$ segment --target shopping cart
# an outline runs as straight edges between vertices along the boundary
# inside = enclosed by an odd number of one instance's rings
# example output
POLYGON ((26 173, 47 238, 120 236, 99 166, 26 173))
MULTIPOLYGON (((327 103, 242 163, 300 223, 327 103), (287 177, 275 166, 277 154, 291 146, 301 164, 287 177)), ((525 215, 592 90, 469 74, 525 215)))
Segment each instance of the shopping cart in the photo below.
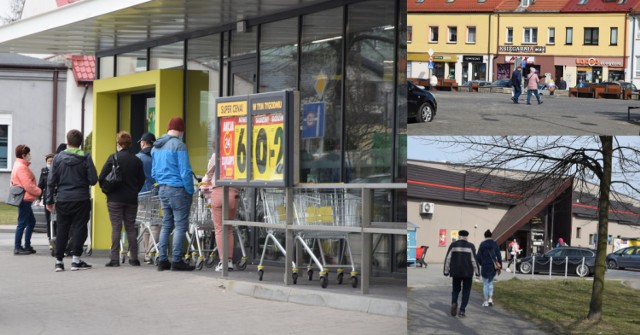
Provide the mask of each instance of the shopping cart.
MULTIPOLYGON (((348 193, 344 190, 313 190, 311 191, 301 191, 295 195, 294 200, 295 224, 302 226, 320 226, 353 227, 360 226, 361 220, 360 213, 361 201, 359 197, 348 193)), ((307 268, 308 280, 313 280, 313 264, 319 269, 321 287, 326 288, 328 284, 329 268, 335 268, 337 273, 337 283, 342 284, 344 277, 344 267, 351 267, 350 276, 352 287, 356 288, 358 284, 358 272, 354 263, 350 245, 348 232, 316 231, 302 230, 295 233, 296 246, 301 246, 311 258, 307 268), (329 255, 336 255, 335 260, 333 264, 328 263, 329 255), (318 255, 314 254, 314 250, 318 250, 318 255)))
MULTIPOLYGON (((285 195, 284 190, 280 189, 266 189, 266 188, 259 191, 264 209, 264 218, 266 223, 275 225, 278 224, 286 224, 286 218, 285 195)), ((278 240, 275 229, 270 227, 266 231, 263 249, 258 267, 258 272, 259 280, 262 281, 264 272, 264 268, 263 263, 269 249, 269 241, 273 242, 273 247, 277 249, 283 256, 286 256, 286 250, 278 240)), ((298 271, 294 261, 293 263, 293 279, 294 285, 297 281, 298 271)))
MULTIPOLYGON (((157 188, 155 188, 150 191, 138 193, 138 207, 136 219, 139 229, 137 240, 138 245, 140 246, 138 250, 143 252, 144 256, 144 259, 150 259, 153 264, 157 264, 159 253, 158 242, 155 237, 152 229, 159 229, 162 223, 162 209, 161 202, 159 198, 157 188), (145 245, 144 240, 145 233, 148 233, 150 242, 145 245)), ((121 239, 121 245, 123 245, 126 240, 124 233, 121 239)), ((123 259, 120 260, 124 263, 123 259)))

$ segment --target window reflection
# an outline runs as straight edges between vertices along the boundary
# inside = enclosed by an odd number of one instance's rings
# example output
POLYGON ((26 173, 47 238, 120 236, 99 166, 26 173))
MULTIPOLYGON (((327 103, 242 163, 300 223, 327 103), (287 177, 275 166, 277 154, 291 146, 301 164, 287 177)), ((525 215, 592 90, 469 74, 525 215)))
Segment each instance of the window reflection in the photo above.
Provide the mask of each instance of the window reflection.
POLYGON ((260 79, 259 92, 268 92, 286 89, 297 89, 297 56, 298 58, 297 45, 298 33, 297 24, 298 18, 291 19, 265 24, 261 26, 260 68, 260 79))

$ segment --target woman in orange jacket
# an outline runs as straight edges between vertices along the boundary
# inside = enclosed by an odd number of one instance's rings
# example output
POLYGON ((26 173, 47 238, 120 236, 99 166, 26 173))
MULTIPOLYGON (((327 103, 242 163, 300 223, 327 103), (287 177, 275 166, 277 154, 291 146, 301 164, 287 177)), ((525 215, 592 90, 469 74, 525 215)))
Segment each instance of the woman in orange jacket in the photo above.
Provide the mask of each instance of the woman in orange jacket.
POLYGON ((11 185, 16 185, 22 187, 25 191, 23 200, 18 207, 18 221, 15 236, 14 255, 26 255, 36 253, 31 244, 31 237, 35 224, 35 217, 31 206, 33 202, 41 195, 42 191, 38 186, 34 175, 29 167, 31 159, 30 148, 24 144, 20 144, 15 149, 16 160, 14 163, 11 175, 11 185), (23 234, 25 239, 24 244, 24 248, 21 244, 23 234))

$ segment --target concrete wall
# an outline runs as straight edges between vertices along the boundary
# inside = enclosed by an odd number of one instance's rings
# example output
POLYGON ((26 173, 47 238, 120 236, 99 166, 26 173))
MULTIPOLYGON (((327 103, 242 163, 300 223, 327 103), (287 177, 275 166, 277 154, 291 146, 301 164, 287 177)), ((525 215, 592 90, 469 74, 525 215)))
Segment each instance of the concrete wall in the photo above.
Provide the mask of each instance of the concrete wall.
MULTIPOLYGON (((0 101, 0 114, 7 116, 10 115, 12 119, 12 127, 8 145, 8 168, 0 171, 0 201, 6 200, 12 165, 15 160, 14 148, 19 144, 26 144, 31 148, 32 160, 31 169, 38 179, 41 169, 45 164, 44 156, 58 145, 52 144, 53 98, 53 72, 41 70, 1 70, 0 75, 0 91, 3 97, 0 101)), ((57 131, 56 144, 65 140, 65 107, 66 85, 66 71, 61 71, 59 75, 57 98, 57 131)))
POLYGON ((68 116, 65 121, 65 132, 73 129, 77 129, 83 131, 85 137, 91 132, 93 121, 93 92, 92 85, 90 85, 85 98, 85 102, 84 125, 81 124, 82 116, 82 97, 85 90, 84 86, 78 86, 73 77, 73 73, 70 69, 67 74, 68 79, 66 87, 67 92, 66 101, 66 112, 68 116))
POLYGON ((428 263, 443 263, 448 248, 451 243, 451 231, 466 230, 470 232, 468 240, 478 246, 484 239, 484 231, 488 229, 493 230, 508 209, 507 207, 501 207, 491 206, 487 207, 458 204, 429 200, 427 201, 435 204, 433 214, 420 214, 420 203, 428 200, 411 199, 408 201, 408 221, 418 225, 417 234, 417 246, 424 245, 429 246, 426 258, 428 263), (439 246, 439 229, 446 229, 446 246, 439 246))
MULTIPOLYGON (((597 233, 597 219, 588 220, 588 219, 574 217, 572 227, 572 237, 571 246, 578 246, 595 248, 595 246, 590 239, 590 235, 593 235, 597 233), (578 230, 580 230, 580 238, 577 238, 578 234, 578 230)), ((608 227, 608 234, 615 238, 619 236, 628 238, 631 237, 640 238, 640 227, 619 224, 614 221, 610 221, 608 227)), ((615 251, 614 247, 613 238, 607 246, 607 253, 615 251)))

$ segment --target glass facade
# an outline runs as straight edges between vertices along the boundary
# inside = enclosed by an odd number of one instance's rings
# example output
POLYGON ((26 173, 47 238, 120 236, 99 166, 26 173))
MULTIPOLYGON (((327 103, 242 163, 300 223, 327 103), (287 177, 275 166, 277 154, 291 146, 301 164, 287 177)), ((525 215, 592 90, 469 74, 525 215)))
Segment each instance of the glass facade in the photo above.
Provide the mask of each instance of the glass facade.
MULTIPOLYGON (((217 97, 277 91, 288 89, 298 90, 300 94, 300 140, 297 145, 300 163, 300 183, 344 183, 357 184, 406 183, 406 10, 403 5, 389 0, 373 0, 335 7, 325 4, 324 9, 306 12, 247 27, 244 32, 222 31, 204 36, 187 37, 184 41, 115 56, 118 76, 153 69, 185 69, 185 120, 187 124, 186 138, 195 171, 203 170, 213 150, 211 143, 216 132, 214 102, 217 97)), ((373 270, 377 273, 406 272, 406 237, 399 235, 376 235, 372 236, 374 247, 373 270)), ((376 189, 373 195, 373 222, 406 222, 406 190, 376 189)), ((265 209, 260 190, 244 187, 238 218, 260 221, 265 219, 265 209)), ((241 231, 252 258, 259 258, 266 240, 266 229, 243 229, 241 231)), ((332 239, 320 243, 318 247, 335 257, 346 240, 332 239)), ((110 77, 109 64, 113 57, 100 58, 100 78, 110 77)), ((349 237, 356 260, 361 252, 360 239, 354 234, 349 237)), ((277 249, 267 250, 268 260, 283 262, 277 249)), ((341 192, 343 199, 359 196, 359 189, 341 192)))

